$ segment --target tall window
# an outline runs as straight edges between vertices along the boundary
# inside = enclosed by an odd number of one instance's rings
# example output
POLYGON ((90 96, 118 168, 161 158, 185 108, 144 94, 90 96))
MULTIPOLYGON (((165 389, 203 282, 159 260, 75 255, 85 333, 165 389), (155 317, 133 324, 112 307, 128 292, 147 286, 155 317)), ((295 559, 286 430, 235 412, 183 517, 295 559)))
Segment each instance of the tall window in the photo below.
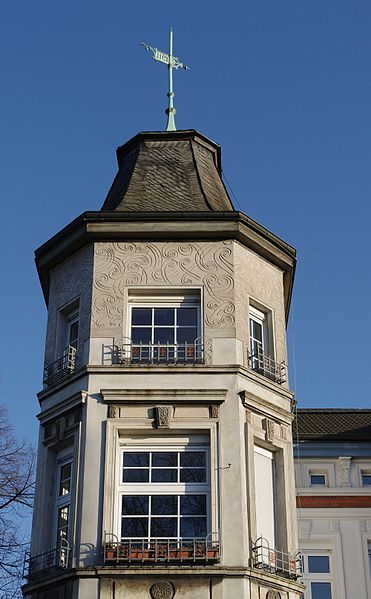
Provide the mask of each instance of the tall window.
POLYGON ((250 350, 252 358, 252 365, 254 369, 259 369, 259 363, 268 352, 268 348, 267 327, 266 316, 263 312, 251 306, 249 308, 250 346, 250 350))
POLYGON ((315 552, 311 553, 303 554, 303 581, 306 586, 306 592, 305 599, 333 599, 332 579, 331 568, 331 562, 330 555, 325 552, 315 552))
POLYGON ((56 541, 57 547, 63 546, 64 542, 69 540, 70 515, 71 505, 72 481, 72 459, 70 458, 57 463, 57 478, 56 501, 56 541))
POLYGON ((275 467, 274 453, 263 448, 255 445, 254 450, 255 478, 256 508, 256 516, 257 538, 262 537, 272 550, 276 547, 277 528, 276 513, 275 467))
POLYGON ((181 447, 172 445, 148 448, 132 447, 122 450, 122 458, 121 481, 119 491, 120 521, 119 528, 119 536, 122 540, 131 539, 144 540, 163 539, 182 540, 183 545, 186 539, 205 538, 209 531, 209 499, 210 493, 209 470, 209 449, 203 446, 191 445, 181 447))
POLYGON ((79 333, 79 317, 78 312, 74 312, 66 317, 66 340, 65 347, 73 347, 76 351, 77 349, 79 333))

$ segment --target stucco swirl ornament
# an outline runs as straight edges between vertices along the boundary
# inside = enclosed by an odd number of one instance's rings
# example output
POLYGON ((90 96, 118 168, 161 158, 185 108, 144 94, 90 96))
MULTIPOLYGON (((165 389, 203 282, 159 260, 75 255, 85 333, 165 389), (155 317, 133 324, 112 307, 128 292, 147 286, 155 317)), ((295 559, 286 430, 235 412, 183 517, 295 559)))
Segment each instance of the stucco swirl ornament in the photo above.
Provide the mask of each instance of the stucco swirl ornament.
POLYGON ((157 582, 152 585, 150 589, 150 594, 153 599, 173 599, 175 592, 173 585, 169 582, 165 581, 160 581, 162 582, 157 582))
POLYGON ((266 599, 281 599, 281 595, 278 591, 274 590, 270 590, 267 592, 266 599))

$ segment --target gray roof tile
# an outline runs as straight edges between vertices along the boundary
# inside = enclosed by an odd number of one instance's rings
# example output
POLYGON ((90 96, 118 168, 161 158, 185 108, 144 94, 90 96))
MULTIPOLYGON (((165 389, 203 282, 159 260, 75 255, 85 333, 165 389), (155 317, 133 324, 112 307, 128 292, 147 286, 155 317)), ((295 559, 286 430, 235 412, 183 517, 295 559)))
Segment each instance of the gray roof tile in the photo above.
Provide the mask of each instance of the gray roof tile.
POLYGON ((139 134, 117 150, 119 170, 101 210, 111 210, 129 212, 162 212, 233 211, 233 206, 220 176, 220 147, 195 131, 143 133, 139 134))
POLYGON ((297 409, 297 417, 293 424, 293 433, 295 440, 299 434, 299 440, 319 439, 322 440, 352 440, 367 441, 371 442, 371 410, 363 409, 331 409, 322 408, 318 409, 297 409))

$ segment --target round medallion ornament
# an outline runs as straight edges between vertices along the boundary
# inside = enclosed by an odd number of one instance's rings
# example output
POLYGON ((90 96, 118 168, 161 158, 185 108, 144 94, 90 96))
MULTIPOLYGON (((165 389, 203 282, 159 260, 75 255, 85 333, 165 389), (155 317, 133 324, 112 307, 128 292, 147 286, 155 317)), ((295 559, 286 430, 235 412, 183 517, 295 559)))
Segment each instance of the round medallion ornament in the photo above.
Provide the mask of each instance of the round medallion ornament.
POLYGON ((281 599, 281 595, 278 591, 274 590, 270 590, 267 592, 266 599, 281 599))
POLYGON ((165 581, 161 581, 163 582, 158 582, 153 584, 150 589, 150 594, 152 599, 173 599, 175 592, 173 585, 169 582, 165 581))

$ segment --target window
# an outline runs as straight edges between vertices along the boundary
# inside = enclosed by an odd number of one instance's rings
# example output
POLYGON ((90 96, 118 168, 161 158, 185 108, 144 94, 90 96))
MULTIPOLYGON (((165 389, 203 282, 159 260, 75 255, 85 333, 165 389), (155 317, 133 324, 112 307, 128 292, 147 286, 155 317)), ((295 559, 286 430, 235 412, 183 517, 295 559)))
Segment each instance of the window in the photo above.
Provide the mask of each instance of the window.
POLYGON ((254 370, 258 370, 262 367, 260 363, 267 354, 268 357, 268 335, 266 314, 255 308, 250 305, 249 310, 250 345, 250 351, 252 358, 252 367, 254 370))
POLYGON ((274 352, 272 320, 272 314, 268 311, 264 312, 256 307, 249 305, 249 331, 250 339, 248 356, 250 367, 255 371, 280 384, 286 381, 286 368, 284 363, 277 363, 274 359, 274 352))
POLYGON ((273 452, 267 450, 261 447, 255 445, 254 450, 255 476, 255 489, 257 538, 262 537, 271 549, 275 549, 277 544, 276 542, 277 534, 276 507, 275 472, 275 462, 273 452))
POLYGON ((371 486, 371 472, 366 471, 362 471, 361 474, 362 482, 362 486, 371 486))
POLYGON ((331 579, 331 562, 330 555, 325 552, 314 552, 310 554, 303 554, 303 581, 306 586, 306 599, 333 599, 333 583, 331 579))
POLYGON ((145 540, 149 542, 154 539, 169 539, 177 541, 181 540, 183 545, 196 538, 205 538, 210 531, 209 504, 210 500, 209 463, 209 452, 208 447, 191 444, 182 446, 166 445, 150 448, 132 447, 122 449, 121 481, 119 491, 119 523, 118 537, 122 540, 145 540))
POLYGON ((79 316, 77 312, 72 314, 68 315, 66 319, 67 323, 66 330, 66 340, 65 347, 71 347, 77 350, 79 331, 79 316))
POLYGON ((57 478, 56 501, 56 543, 57 547, 63 547, 69 538, 70 513, 71 505, 72 479, 72 462, 71 458, 60 460, 57 464, 57 478))
POLYGON ((313 486, 326 486, 327 484, 327 479, 326 474, 316 473, 310 473, 310 485, 313 486))
POLYGON ((203 356, 203 350, 201 336, 200 296, 194 293, 171 296, 132 296, 129 300, 129 329, 128 336, 123 345, 123 353, 125 358, 130 358, 131 363, 181 363, 201 361, 203 356))

